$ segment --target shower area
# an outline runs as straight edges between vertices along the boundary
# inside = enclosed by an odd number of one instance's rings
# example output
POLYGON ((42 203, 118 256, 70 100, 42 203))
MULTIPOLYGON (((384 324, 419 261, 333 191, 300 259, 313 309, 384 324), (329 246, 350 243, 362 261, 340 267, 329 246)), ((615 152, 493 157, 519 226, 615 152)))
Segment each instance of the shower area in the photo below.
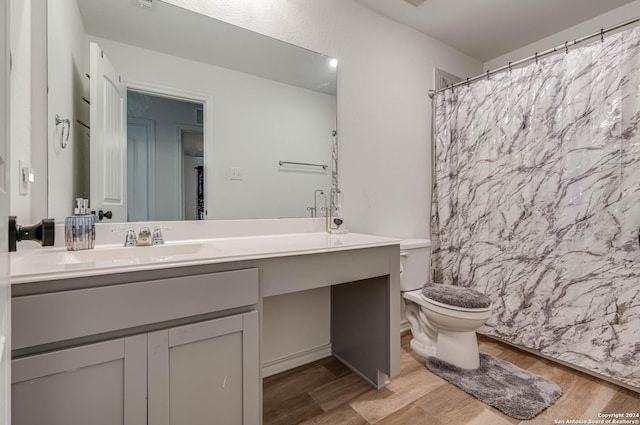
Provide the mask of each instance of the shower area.
POLYGON ((436 282, 472 287, 489 295, 493 301, 493 314, 481 332, 533 350, 639 390, 640 381, 640 26, 600 37, 582 47, 567 45, 566 50, 535 60, 525 67, 510 69, 472 82, 438 92, 434 98, 434 183, 432 213, 433 265, 436 282))

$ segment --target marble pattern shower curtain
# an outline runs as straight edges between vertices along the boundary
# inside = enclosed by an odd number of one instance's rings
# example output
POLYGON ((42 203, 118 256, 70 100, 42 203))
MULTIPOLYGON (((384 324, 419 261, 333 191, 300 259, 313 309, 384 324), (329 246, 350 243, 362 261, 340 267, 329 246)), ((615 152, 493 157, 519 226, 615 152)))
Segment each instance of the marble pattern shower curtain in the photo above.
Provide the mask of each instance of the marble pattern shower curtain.
POLYGON ((475 288, 493 297, 493 314, 482 331, 636 387, 640 387, 640 249, 638 233, 640 226, 640 27, 609 36, 588 46, 549 56, 524 68, 513 70, 436 95, 435 178, 432 225, 434 273, 438 281, 475 288))

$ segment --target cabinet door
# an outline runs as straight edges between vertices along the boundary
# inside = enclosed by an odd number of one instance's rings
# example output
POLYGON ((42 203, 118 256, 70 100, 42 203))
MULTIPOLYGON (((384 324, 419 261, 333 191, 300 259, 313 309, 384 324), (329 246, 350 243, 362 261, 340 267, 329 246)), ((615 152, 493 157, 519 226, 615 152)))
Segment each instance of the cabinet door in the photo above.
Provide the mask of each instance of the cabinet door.
POLYGON ((260 423, 259 413, 260 409, 259 396, 260 385, 258 343, 258 325, 257 312, 252 312, 155 332, 148 335, 148 396, 149 425, 153 425, 256 424, 260 423))
POLYGON ((116 425, 145 425, 147 421, 146 410, 146 386, 147 338, 145 334, 131 337, 83 346, 12 360, 12 425, 46 424, 51 425, 116 425))

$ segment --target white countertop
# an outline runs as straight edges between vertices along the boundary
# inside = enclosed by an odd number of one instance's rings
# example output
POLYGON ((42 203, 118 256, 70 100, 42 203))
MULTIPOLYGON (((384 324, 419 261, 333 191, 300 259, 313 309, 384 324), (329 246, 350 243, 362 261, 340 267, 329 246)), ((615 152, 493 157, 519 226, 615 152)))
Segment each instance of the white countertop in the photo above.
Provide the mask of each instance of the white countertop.
POLYGON ((330 234, 322 232, 239 237, 177 241, 167 242, 163 245, 144 247, 124 247, 120 245, 98 245, 93 250, 77 251, 68 251, 64 248, 41 248, 11 253, 11 283, 16 284, 74 278, 145 270, 219 263, 342 251, 400 244, 402 240, 355 233, 341 234, 330 234))

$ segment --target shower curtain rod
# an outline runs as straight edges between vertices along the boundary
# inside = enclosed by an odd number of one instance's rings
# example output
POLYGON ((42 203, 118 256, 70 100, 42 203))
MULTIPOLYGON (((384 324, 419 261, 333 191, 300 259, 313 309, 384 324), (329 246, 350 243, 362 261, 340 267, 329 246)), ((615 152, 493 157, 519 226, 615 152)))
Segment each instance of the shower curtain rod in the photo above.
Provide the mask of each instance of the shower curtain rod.
POLYGON ((428 90, 429 97, 432 98, 438 93, 482 79, 506 70, 510 70, 514 67, 535 60, 536 62, 541 58, 546 56, 563 50, 568 53, 569 45, 573 46, 575 45, 599 36, 603 40, 604 35, 609 32, 614 31, 625 26, 640 22, 640 16, 634 18, 608 28, 603 28, 598 32, 576 39, 571 42, 567 41, 563 44, 539 53, 537 51, 535 54, 515 62, 509 62, 508 64, 493 70, 488 70, 484 73, 471 78, 467 78, 464 80, 437 90, 428 90))

